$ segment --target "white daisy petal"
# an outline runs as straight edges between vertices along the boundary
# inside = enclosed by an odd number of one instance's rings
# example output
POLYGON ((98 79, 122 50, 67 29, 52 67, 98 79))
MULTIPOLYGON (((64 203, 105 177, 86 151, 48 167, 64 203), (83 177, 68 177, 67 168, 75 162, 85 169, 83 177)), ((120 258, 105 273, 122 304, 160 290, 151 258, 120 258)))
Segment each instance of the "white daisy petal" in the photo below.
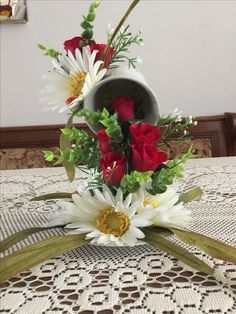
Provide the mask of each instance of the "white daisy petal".
POLYGON ((154 225, 158 226, 169 227, 173 226, 182 228, 186 228, 188 221, 189 217, 191 213, 189 210, 185 209, 182 203, 176 204, 179 198, 179 196, 176 191, 173 187, 169 187, 166 192, 158 195, 152 195, 148 193, 145 189, 141 189, 137 195, 137 192, 133 199, 138 198, 143 198, 143 203, 142 201, 143 206, 139 210, 139 215, 147 214, 145 216, 141 216, 137 217, 143 219, 152 219, 154 225), (153 217, 151 217, 151 212, 155 213, 153 217))
POLYGON ((122 241, 126 243, 128 246, 132 246, 136 244, 137 243, 137 239, 135 237, 132 233, 128 231, 128 232, 125 233, 122 237, 122 241))
POLYGON ((131 225, 130 230, 135 237, 138 238, 144 238, 145 236, 145 234, 139 229, 136 227, 132 226, 131 225))
POLYGON ((83 72, 88 72, 86 71, 87 69, 83 61, 82 55, 79 49, 76 49, 75 51, 76 61, 78 65, 81 69, 83 72))
POLYGON ((132 194, 130 193, 126 198, 124 202, 124 206, 128 208, 129 207, 132 200, 132 194))
MULTIPOLYGON (((136 211, 141 206, 139 201, 132 201, 132 195, 128 195, 124 201, 122 191, 118 189, 115 197, 106 185, 104 185, 102 190, 95 189, 92 194, 87 190, 81 192, 80 195, 76 194, 73 194, 71 202, 67 201, 62 201, 59 203, 61 208, 52 216, 51 224, 65 224, 67 229, 70 229, 69 233, 81 234, 85 233, 87 239, 90 239, 92 243, 107 245, 111 244, 120 246, 124 245, 128 245, 132 246, 136 244, 137 240, 144 237, 143 232, 137 228, 152 225, 152 221, 150 218, 150 214, 147 210, 137 214, 136 211)), ((153 209, 151 217, 156 213, 153 209)))
POLYGON ((144 227, 152 225, 152 222, 147 220, 137 219, 134 218, 131 222, 131 225, 137 227, 144 227))
POLYGON ((104 76, 106 72, 106 68, 99 71, 102 61, 95 61, 97 51, 90 52, 90 48, 86 46, 87 47, 83 47, 83 53, 78 49, 75 50, 75 57, 69 50, 68 55, 59 55, 58 60, 54 59, 52 61, 52 68, 48 74, 43 77, 49 82, 43 91, 45 97, 41 100, 47 103, 49 109, 52 110, 59 109, 59 112, 63 112, 69 109, 76 108, 89 92, 104 76), (75 99, 68 105, 67 106, 68 99, 75 99))

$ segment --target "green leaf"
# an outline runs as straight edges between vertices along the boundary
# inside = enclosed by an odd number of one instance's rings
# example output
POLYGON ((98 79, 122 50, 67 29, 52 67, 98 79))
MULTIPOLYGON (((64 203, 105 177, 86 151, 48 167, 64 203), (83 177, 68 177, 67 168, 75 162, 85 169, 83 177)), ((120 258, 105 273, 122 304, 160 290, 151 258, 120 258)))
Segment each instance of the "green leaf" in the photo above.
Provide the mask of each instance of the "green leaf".
POLYGON ((37 47, 41 50, 46 50, 47 49, 44 45, 40 44, 37 44, 37 47))
POLYGON ((51 193, 38 196, 35 197, 30 200, 31 201, 43 201, 47 200, 58 199, 71 198, 74 193, 75 193, 77 192, 72 193, 64 192, 57 192, 55 193, 51 193))
POLYGON ((171 242, 155 232, 144 230, 145 236, 145 241, 151 245, 163 251, 164 251, 173 256, 187 265, 201 272, 207 273, 208 274, 212 274, 214 273, 214 269, 213 269, 194 255, 186 250, 180 246, 171 242))
POLYGON ((227 244, 223 242, 209 237, 195 232, 173 228, 170 228, 171 231, 184 242, 191 245, 196 247, 208 254, 209 256, 225 261, 233 263, 236 263, 236 248, 227 244))
POLYGON ((137 171, 134 171, 129 174, 125 175, 122 179, 122 180, 120 184, 120 188, 121 188, 123 192, 135 193, 140 187, 143 184, 149 180, 153 172, 151 171, 146 172, 142 173, 137 171))
POLYGON ((44 158, 48 161, 52 161, 54 158, 54 153, 51 151, 43 151, 44 155, 44 158))
POLYGON ((133 0, 131 4, 128 9, 124 15, 121 19, 114 31, 110 38, 109 39, 106 47, 103 52, 102 57, 103 62, 105 59, 106 61, 107 54, 108 56, 109 49, 111 46, 120 29, 125 22, 128 17, 132 11, 139 2, 141 0, 133 0))
MULTIPOLYGON (((71 182, 74 180, 75 174, 75 166, 71 163, 64 159, 63 164, 67 172, 67 176, 70 182, 71 182)), ((63 151, 69 149, 70 151, 72 141, 68 136, 62 133, 60 137, 60 149, 63 151)), ((81 108, 77 108, 72 114, 68 120, 67 125, 66 123, 65 129, 71 129, 73 125, 73 119, 76 114, 81 110, 81 108)))
POLYGON ((34 244, 25 248, 19 250, 5 257, 1 260, 0 275, 0 281, 3 282, 16 275, 22 272, 31 268, 36 265, 41 263, 49 259, 62 254, 79 247, 89 242, 84 239, 84 235, 68 235, 66 236, 56 236, 34 244))
POLYGON ((92 30, 94 26, 91 24, 95 19, 96 15, 95 13, 95 9, 97 9, 100 4, 100 2, 98 1, 93 1, 90 6, 89 9, 88 15, 86 16, 83 15, 83 20, 80 25, 84 30, 82 34, 82 37, 89 40, 93 38, 93 30, 92 30))
POLYGON ((148 231, 156 234, 156 233, 164 237, 169 237, 167 236, 173 235, 173 232, 170 230, 164 227, 153 227, 149 226, 151 227, 145 227, 145 231, 148 232, 148 231))
POLYGON ((33 227, 35 228, 31 228, 19 231, 20 232, 15 233, 4 240, 0 242, 0 252, 2 252, 6 250, 15 244, 19 242, 29 236, 35 233, 46 230, 51 229, 56 227, 33 227))
POLYGON ((46 56, 49 56, 53 58, 57 59, 59 55, 60 55, 62 54, 52 48, 48 48, 45 53, 46 56))
POLYGON ((61 56, 61 53, 52 48, 48 47, 50 48, 48 48, 41 44, 37 44, 37 46, 39 49, 44 51, 45 52, 44 55, 47 56, 51 56, 49 57, 55 58, 57 59, 60 54, 61 56))
POLYGON ((68 136, 72 135, 71 134, 71 129, 64 128, 62 129, 61 130, 62 134, 68 136))
POLYGON ((198 187, 194 188, 192 188, 192 189, 180 195, 178 200, 176 204, 180 203, 181 202, 186 203, 197 199, 201 197, 204 193, 202 189, 198 187))

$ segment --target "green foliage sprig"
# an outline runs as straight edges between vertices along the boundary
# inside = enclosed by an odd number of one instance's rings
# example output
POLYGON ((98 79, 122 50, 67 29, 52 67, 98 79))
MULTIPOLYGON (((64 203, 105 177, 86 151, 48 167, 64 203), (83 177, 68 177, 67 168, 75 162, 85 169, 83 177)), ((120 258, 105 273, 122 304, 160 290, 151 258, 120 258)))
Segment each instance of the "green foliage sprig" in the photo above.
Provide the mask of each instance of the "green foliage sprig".
POLYGON ((106 128, 106 134, 110 137, 111 137, 113 141, 118 142, 122 141, 123 137, 122 130, 120 126, 118 121, 118 117, 116 113, 112 115, 109 116, 109 117, 100 120, 101 124, 105 126, 106 128))
MULTIPOLYGON (((124 28, 120 30, 120 31, 114 39, 112 45, 114 49, 114 53, 111 60, 110 65, 119 62, 124 62, 128 61, 128 64, 130 68, 131 66, 135 68, 137 63, 139 62, 139 58, 137 57, 130 57, 126 55, 129 51, 130 46, 134 44, 141 45, 143 44, 143 39, 141 36, 141 31, 134 35, 129 29, 129 26, 128 26, 124 28)), ((108 33, 108 42, 112 34, 108 33)))
POLYGON ((48 48, 41 44, 37 44, 37 47, 41 50, 45 52, 44 54, 45 56, 49 56, 53 58, 57 59, 60 54, 61 56, 61 53, 50 47, 48 47, 48 48))
POLYGON ((197 124, 197 120, 195 122, 192 116, 184 118, 181 117, 181 114, 176 111, 175 112, 166 116, 162 115, 158 117, 156 125, 161 129, 162 133, 162 137, 160 141, 166 143, 171 140, 182 140, 187 137, 189 137, 189 127, 197 124))
POLYGON ((73 143, 70 148, 64 150, 58 149, 58 152, 54 153, 50 151, 45 151, 45 159, 48 161, 55 161, 55 164, 62 164, 65 160, 78 167, 85 166, 89 169, 93 168, 97 169, 99 164, 100 152, 98 146, 97 139, 90 136, 83 130, 79 130, 74 127, 70 129, 65 128, 60 131, 70 139, 73 143))
POLYGON ((100 3, 100 1, 93 1, 90 6, 89 8, 89 12, 88 12, 87 16, 83 16, 83 20, 80 25, 84 30, 82 34, 82 37, 86 39, 91 40, 93 37, 93 27, 92 23, 95 19, 96 18, 95 9, 99 7, 100 3))
POLYGON ((85 109, 81 110, 78 114, 79 117, 84 117, 88 123, 97 124, 101 123, 106 129, 106 132, 108 136, 112 138, 113 141, 118 142, 122 141, 123 137, 122 131, 120 126, 118 120, 117 114, 110 115, 106 108, 102 108, 104 110, 100 111, 93 112, 87 109, 85 109))
POLYGON ((130 173, 132 174, 128 174, 124 176, 120 184, 120 187, 124 193, 133 193, 137 192, 140 187, 149 180, 151 176, 153 173, 154 172, 150 171, 142 173, 137 171, 134 171, 130 173))
POLYGON ((147 191, 151 194, 154 195, 158 194, 163 193, 167 190, 167 186, 172 184, 175 178, 182 178, 183 176, 182 172, 184 170, 181 164, 186 163, 193 155, 193 151, 192 146, 188 149, 187 153, 183 155, 180 159, 175 158, 177 159, 170 160, 165 164, 160 167, 162 168, 153 173, 152 178, 152 182, 151 187, 152 188, 147 191))

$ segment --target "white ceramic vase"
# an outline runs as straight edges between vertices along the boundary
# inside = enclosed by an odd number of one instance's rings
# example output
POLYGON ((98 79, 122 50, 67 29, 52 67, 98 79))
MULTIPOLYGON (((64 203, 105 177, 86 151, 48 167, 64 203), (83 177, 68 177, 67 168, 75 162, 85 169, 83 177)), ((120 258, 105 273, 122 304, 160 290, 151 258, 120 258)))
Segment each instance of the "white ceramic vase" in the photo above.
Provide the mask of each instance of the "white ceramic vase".
MULTIPOLYGON (((120 66, 109 71, 105 78, 96 85, 89 93, 85 98, 84 103, 84 108, 94 111, 101 110, 103 106, 104 91, 107 87, 111 88, 112 92, 112 97, 113 99, 119 96, 124 96, 129 97, 135 83, 142 100, 142 107, 144 114, 144 121, 145 121, 151 124, 155 124, 159 111, 159 107, 156 95, 148 85, 143 75, 137 70, 133 68, 128 68, 128 66, 120 66)), ((89 127, 96 133, 100 129, 104 127, 100 124, 92 124, 88 123, 89 127)))

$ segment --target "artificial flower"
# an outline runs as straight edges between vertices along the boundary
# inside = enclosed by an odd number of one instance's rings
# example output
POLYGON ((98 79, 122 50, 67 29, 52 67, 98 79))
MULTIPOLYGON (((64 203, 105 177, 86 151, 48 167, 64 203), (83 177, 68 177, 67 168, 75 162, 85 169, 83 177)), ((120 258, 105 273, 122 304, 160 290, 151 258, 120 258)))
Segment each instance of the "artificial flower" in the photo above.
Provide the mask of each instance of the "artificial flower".
POLYGON ((0 5, 0 16, 5 17, 6 17, 10 18, 12 15, 12 7, 9 5, 0 5))
MULTIPOLYGON (((101 60, 103 56, 104 51, 106 47, 106 45, 104 44, 91 44, 90 47, 91 52, 96 51, 97 51, 96 57, 95 61, 101 60)), ((107 68, 110 63, 111 60, 114 52, 114 48, 110 47, 112 48, 109 48, 107 55, 104 62, 104 67, 107 68)))
POLYGON ((130 127, 131 139, 131 143, 134 144, 151 144, 155 145, 160 138, 161 138, 160 129, 159 127, 151 125, 146 122, 142 122, 137 124, 132 124, 130 127))
POLYGON ((137 195, 133 195, 135 201, 137 199, 142 202, 143 206, 140 212, 151 209, 156 213, 152 219, 154 225, 162 227, 170 227, 185 228, 190 217, 191 211, 185 208, 182 202, 177 204, 179 197, 177 193, 175 188, 169 186, 165 193, 160 194, 152 195, 148 193, 144 187, 137 192, 137 195))
POLYGON ((99 147, 101 152, 103 155, 111 151, 111 144, 108 142, 112 139, 106 134, 106 130, 104 129, 100 129, 102 130, 99 130, 97 135, 99 143, 99 147))
POLYGON ((116 112, 117 112, 119 119, 122 122, 127 121, 133 118, 134 118, 135 112, 135 99, 124 96, 117 96, 112 102, 112 109, 116 112))
POLYGON ((127 159, 125 155, 119 152, 109 152, 105 154, 104 154, 101 160, 100 161, 100 165, 102 169, 103 176, 105 180, 109 185, 113 186, 117 184, 121 181, 123 177, 126 173, 126 165, 127 159))
POLYGON ((136 170, 140 172, 153 171, 155 171, 160 164, 166 161, 167 161, 167 154, 164 152, 158 151, 157 147, 155 145, 149 144, 133 144, 132 146, 131 144, 132 154, 132 167, 136 170))
POLYGON ((148 210, 137 214, 137 209, 140 208, 141 204, 139 200, 132 202, 132 196, 130 193, 124 200, 122 191, 119 189, 114 197, 112 193, 105 184, 101 193, 98 189, 93 190, 93 195, 87 190, 78 195, 77 193, 72 195, 73 203, 63 201, 59 203, 61 208, 58 212, 52 215, 50 225, 66 225, 65 228, 72 229, 69 233, 74 234, 86 234, 86 239, 92 239, 91 243, 106 245, 112 244, 121 246, 124 245, 132 246, 136 244, 138 240, 144 238, 144 233, 138 228, 148 226, 152 224, 151 220, 154 214, 153 210, 148 210))
POLYGON ((73 55, 75 58, 76 56, 75 52, 77 48, 78 49, 82 51, 82 49, 86 44, 92 42, 82 37, 78 36, 64 42, 64 48, 68 54, 69 50, 73 55))
POLYGON ((73 108, 79 104, 93 87, 103 78, 106 72, 106 69, 99 70, 103 62, 99 60, 95 62, 96 50, 91 53, 89 47, 83 47, 82 52, 78 49, 75 50, 75 58, 69 50, 68 56, 59 56, 57 60, 53 59, 52 61, 53 69, 44 78, 49 79, 49 85, 41 92, 44 96, 43 101, 47 101, 48 105, 52 110, 57 109, 61 112, 69 108, 73 108))

